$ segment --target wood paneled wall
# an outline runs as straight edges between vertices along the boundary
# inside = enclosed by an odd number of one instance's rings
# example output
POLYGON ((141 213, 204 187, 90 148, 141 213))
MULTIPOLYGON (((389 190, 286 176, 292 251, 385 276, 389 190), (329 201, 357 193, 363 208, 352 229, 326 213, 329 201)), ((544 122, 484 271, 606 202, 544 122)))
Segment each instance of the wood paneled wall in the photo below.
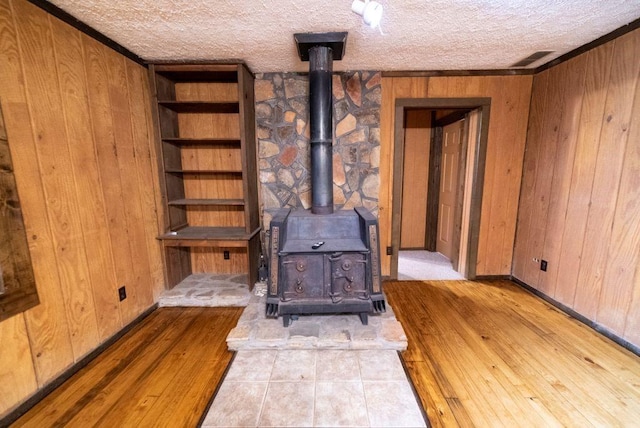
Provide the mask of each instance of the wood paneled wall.
POLYGON ((510 275, 511 269, 521 175, 532 81, 532 75, 515 76, 414 77, 383 78, 381 116, 381 151, 380 220, 383 276, 390 274, 390 256, 386 256, 384 248, 391 245, 393 163, 395 100, 399 98, 459 98, 492 97, 483 197, 477 266, 476 275, 510 275))
POLYGON ((159 244, 155 238, 158 232, 157 204, 158 193, 146 70, 24 0, 0 0, 0 94, 40 301, 40 305, 0 323, 0 417, 53 379, 151 306, 164 284, 159 244), (127 299, 119 303, 117 288, 126 285, 127 299))
POLYGON ((402 249, 424 249, 426 244, 425 240, 426 236, 429 159, 431 136, 431 111, 425 110, 411 110, 406 112, 405 121, 405 137, 404 156, 402 214, 400 245, 402 249))
POLYGON ((640 347, 640 30, 636 30, 535 76, 534 83, 513 267, 514 276, 635 345, 640 347), (541 271, 538 259, 548 261, 547 272, 541 271))

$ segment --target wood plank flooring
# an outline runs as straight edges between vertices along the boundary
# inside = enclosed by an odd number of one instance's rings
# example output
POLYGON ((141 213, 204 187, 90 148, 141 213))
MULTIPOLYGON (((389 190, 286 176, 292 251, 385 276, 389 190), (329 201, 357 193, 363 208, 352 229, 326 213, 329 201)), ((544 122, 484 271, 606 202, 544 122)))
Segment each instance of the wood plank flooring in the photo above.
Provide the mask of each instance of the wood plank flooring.
MULTIPOLYGON (((565 426, 570 427, 608 426, 636 426, 640 410, 640 358, 622 348, 509 281, 473 282, 463 281, 385 282, 385 292, 409 338, 409 349, 401 355, 433 427, 565 426)), ((228 332, 236 323, 243 308, 164 308, 158 310, 16 422, 15 426, 186 426, 196 426, 231 357, 224 342, 228 332)))
POLYGON ((117 342, 28 412, 13 425, 18 427, 55 426, 85 427, 98 426, 110 427, 139 426, 152 426, 193 427, 198 423, 222 376, 233 354, 227 350, 226 337, 231 329, 235 326, 243 308, 162 308, 155 311, 117 342))
POLYGON ((466 281, 385 282, 385 293, 409 338, 409 349, 401 354, 433 427, 472 426, 557 426, 578 427, 601 426, 637 426, 640 413, 640 358, 563 313, 509 281, 472 282, 466 281))

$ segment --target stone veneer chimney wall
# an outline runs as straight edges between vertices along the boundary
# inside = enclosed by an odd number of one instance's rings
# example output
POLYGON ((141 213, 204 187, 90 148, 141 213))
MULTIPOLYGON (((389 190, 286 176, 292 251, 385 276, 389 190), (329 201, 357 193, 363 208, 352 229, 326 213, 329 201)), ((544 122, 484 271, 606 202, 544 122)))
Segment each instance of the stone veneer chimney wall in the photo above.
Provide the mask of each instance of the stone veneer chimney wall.
MULTIPOLYGON (((265 73, 256 75, 255 86, 257 133, 259 148, 259 176, 264 227, 268 229, 273 213, 284 207, 309 209, 311 205, 311 191, 309 139, 308 75, 295 73, 265 73)), ((373 71, 357 71, 333 74, 333 188, 335 209, 351 209, 358 206, 364 206, 374 214, 378 215, 380 137, 381 73, 373 71)))

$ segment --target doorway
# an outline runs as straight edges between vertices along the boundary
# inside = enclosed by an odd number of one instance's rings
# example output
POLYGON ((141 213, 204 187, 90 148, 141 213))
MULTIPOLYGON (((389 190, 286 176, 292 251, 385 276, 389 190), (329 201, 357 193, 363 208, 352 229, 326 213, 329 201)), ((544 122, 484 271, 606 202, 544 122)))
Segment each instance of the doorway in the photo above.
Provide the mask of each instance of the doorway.
POLYGON ((490 104, 490 98, 455 98, 451 99, 396 99, 393 192, 391 278, 398 279, 475 279, 481 206, 490 104), (398 276, 400 260, 404 270, 408 263, 412 263, 412 275, 398 276), (426 267, 434 278, 421 278, 426 267))

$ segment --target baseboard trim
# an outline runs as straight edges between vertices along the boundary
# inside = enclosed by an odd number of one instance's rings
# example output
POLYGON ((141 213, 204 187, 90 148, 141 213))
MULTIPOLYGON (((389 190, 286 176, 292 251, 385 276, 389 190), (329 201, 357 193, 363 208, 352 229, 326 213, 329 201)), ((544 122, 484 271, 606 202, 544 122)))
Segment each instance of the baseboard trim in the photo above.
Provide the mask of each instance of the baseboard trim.
POLYGON ((631 352, 640 357, 640 347, 637 346, 625 340, 612 332, 603 326, 587 318, 574 310, 559 302, 545 294, 522 281, 512 275, 511 280, 535 296, 540 298, 566 314, 582 323, 631 352))
POLYGON ((481 275, 476 277, 474 280, 479 281, 500 280, 512 280, 512 277, 509 275, 481 275))
POLYGON ((13 423, 76 373, 86 366, 108 348, 130 331, 144 319, 158 308, 158 304, 155 303, 122 329, 84 357, 72 365, 61 374, 36 392, 25 401, 10 412, 0 420, 0 428, 7 427, 13 423))

